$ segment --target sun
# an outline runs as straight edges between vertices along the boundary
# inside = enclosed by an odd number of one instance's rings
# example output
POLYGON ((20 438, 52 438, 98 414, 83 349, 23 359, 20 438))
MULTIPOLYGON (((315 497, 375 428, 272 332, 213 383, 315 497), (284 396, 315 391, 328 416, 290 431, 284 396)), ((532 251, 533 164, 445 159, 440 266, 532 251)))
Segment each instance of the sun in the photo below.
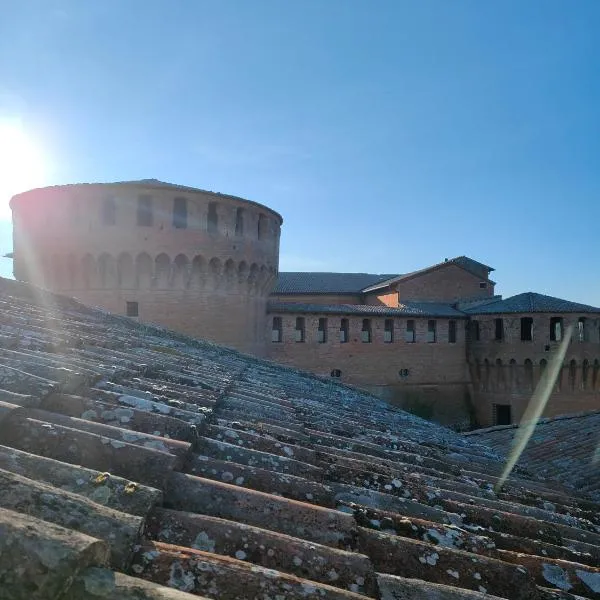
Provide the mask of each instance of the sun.
POLYGON ((46 176, 46 162, 40 147, 33 138, 25 129, 20 120, 14 119, 4 119, 0 118, 0 219, 10 218, 9 200, 13 195, 26 190, 44 185, 46 176))

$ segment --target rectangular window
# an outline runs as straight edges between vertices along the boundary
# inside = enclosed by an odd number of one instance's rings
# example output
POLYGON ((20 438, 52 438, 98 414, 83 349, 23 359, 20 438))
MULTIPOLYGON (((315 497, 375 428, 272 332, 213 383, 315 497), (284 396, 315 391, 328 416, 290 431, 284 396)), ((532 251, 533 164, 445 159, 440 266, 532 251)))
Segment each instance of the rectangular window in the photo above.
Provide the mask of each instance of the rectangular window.
POLYGON ((416 341, 415 320, 407 320, 405 335, 405 341, 408 343, 413 343, 416 341))
POLYGON ((210 202, 209 204, 207 218, 207 231, 211 233, 216 233, 218 230, 218 223, 217 202, 210 202))
POLYGON ((508 425, 512 424, 511 405, 495 404, 493 405, 494 417, 494 425, 508 425))
POLYGON ((578 319, 578 338, 579 342, 585 342, 589 341, 588 338, 588 331, 586 318, 582 317, 578 319))
POLYGON ((102 209, 102 221, 104 225, 110 226, 116 224, 116 205, 114 197, 108 197, 103 200, 102 209))
POLYGON ((127 301, 126 304, 126 316, 131 317, 138 317, 139 315, 139 307, 138 302, 132 301, 127 301))
POLYGON ((137 213, 137 222, 138 226, 153 226, 153 214, 152 197, 148 195, 143 195, 138 198, 137 213))
POLYGON ((371 320, 369 319, 363 319, 363 321, 361 333, 361 341, 364 343, 370 343, 371 341, 371 320))
POLYGON ((340 343, 347 343, 349 339, 349 323, 348 319, 344 318, 341 319, 340 328, 340 343))
POLYGON ((487 289, 487 282, 480 282, 479 286, 481 290, 482 289, 487 289))
POLYGON ((278 343, 282 342, 282 317, 273 317, 272 324, 272 343, 278 343))
POLYGON ((533 341, 533 318, 529 317, 521 317, 521 341, 533 341))
POLYGON ((244 210, 241 208, 237 208, 236 211, 235 234, 238 237, 243 236, 244 230, 244 210))
POLYGON ((550 320, 550 341, 561 341, 563 336, 563 319, 560 317, 552 317, 550 320))
POLYGON ((495 321, 495 340, 500 341, 504 339, 504 329, 503 318, 496 318, 495 321))
POLYGON ((386 319, 384 326, 384 343, 392 343, 394 340, 394 319, 386 319))
POLYGON ((296 317, 295 337, 295 341, 299 343, 305 342, 305 319, 302 317, 296 317))
POLYGON ((448 334, 448 342, 451 343, 456 343, 456 321, 452 320, 449 321, 448 334))
POLYGON ((327 343, 327 318, 319 318, 317 336, 318 343, 327 343))
POLYGON ((187 228, 187 219, 188 215, 187 198, 174 198, 173 207, 173 228, 187 228))
POLYGON ((480 325, 478 320, 473 320, 467 323, 467 333, 468 331, 470 341, 477 342, 475 341, 480 341, 480 325))
POLYGON ((428 323, 427 342, 430 343, 435 343, 436 341, 436 328, 437 322, 434 320, 429 320, 428 323))

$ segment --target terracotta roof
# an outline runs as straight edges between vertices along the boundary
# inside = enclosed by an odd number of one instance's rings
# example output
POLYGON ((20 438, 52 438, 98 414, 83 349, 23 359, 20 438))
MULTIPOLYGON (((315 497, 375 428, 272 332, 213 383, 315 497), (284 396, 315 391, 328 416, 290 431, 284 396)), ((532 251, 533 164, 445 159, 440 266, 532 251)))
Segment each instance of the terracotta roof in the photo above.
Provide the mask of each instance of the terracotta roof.
POLYGON ((377 305, 364 305, 344 304, 328 305, 291 302, 268 302, 268 311, 274 313, 308 313, 373 316, 410 316, 425 317, 430 316, 456 318, 467 318, 467 315, 447 304, 430 302, 405 302, 400 304, 398 308, 377 305))
MULTIPOLYGON (((600 501, 600 410, 560 416, 540 420, 535 427, 534 432, 520 460, 521 465, 545 477, 558 479, 588 492, 600 501)), ((504 454, 510 450, 518 425, 500 426, 479 430, 465 434, 471 439, 483 442, 504 454)))
POLYGON ((533 292, 526 292, 501 300, 470 308, 465 308, 464 311, 470 314, 491 314, 524 313, 534 312, 543 313, 600 313, 600 308, 595 307, 533 292))
POLYGON ((273 599, 336 600, 453 598, 531 600, 597 598, 600 555, 599 507, 582 493, 519 470, 498 494, 492 490, 503 465, 495 452, 453 432, 403 412, 356 390, 213 345, 90 309, 12 281, 0 280, 0 409, 0 597, 13 600, 176 599, 199 597, 229 600, 273 599))

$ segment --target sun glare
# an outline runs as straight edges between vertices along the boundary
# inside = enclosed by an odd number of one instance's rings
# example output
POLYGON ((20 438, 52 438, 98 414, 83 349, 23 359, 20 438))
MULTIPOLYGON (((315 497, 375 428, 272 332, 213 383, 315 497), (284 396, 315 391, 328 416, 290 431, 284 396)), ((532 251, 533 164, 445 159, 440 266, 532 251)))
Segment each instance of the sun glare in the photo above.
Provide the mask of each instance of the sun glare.
POLYGON ((0 119, 0 219, 6 219, 10 217, 9 200, 14 194, 43 185, 46 174, 45 169, 46 165, 41 150, 32 137, 27 133, 19 120, 0 119))

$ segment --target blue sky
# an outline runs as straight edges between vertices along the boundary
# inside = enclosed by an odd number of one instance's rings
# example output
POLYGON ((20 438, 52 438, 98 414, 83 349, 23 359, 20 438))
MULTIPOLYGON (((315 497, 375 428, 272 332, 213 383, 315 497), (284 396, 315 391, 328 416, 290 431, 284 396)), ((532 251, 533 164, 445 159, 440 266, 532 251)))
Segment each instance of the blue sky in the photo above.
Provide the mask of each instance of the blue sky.
MULTIPOLYGON (((16 119, 41 149, 47 164, 43 184, 153 178, 239 195, 270 205, 284 216, 280 269, 407 272, 463 253, 497 268, 498 292, 507 295, 533 290, 600 306, 600 279, 596 268, 600 245, 600 3, 595 0, 562 1, 332 0, 156 1, 4 0, 0 25, 0 118, 16 119)), ((10 226, 0 223, 0 250, 11 250, 10 226)))

